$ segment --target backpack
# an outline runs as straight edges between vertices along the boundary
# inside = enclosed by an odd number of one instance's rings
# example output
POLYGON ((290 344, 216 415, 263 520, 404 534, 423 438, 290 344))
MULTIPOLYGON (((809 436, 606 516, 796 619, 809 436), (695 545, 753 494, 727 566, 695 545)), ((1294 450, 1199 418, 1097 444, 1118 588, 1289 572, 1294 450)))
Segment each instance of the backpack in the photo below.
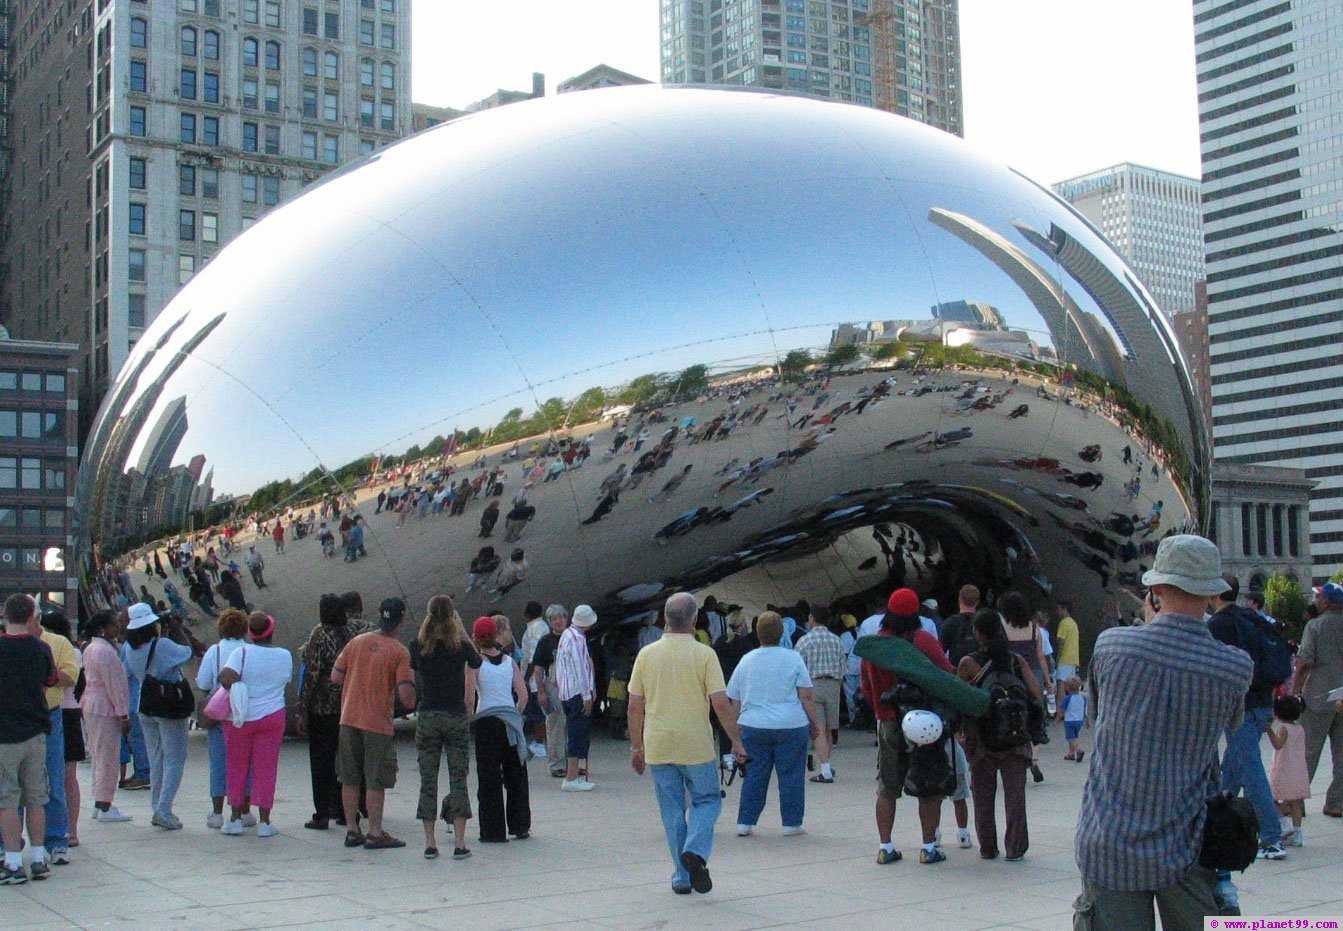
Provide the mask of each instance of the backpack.
POLYGON ((909 763, 903 787, 904 794, 920 799, 941 798, 953 795, 957 787, 957 775, 951 762, 948 746, 951 735, 948 729, 940 739, 930 745, 909 747, 909 763))
POLYGON ((1253 804, 1246 798, 1233 796, 1228 793, 1220 793, 1207 800, 1205 824, 1199 858, 1200 866, 1215 870, 1244 870, 1257 859, 1259 839, 1259 821, 1253 804))
POLYGON ((1292 653, 1282 635, 1261 614, 1247 609, 1236 613, 1237 632, 1243 649, 1249 654, 1255 664, 1251 689, 1275 689, 1291 678, 1293 671, 1292 653))
POLYGON ((1012 671, 996 669, 990 660, 973 683, 989 691, 989 709, 978 721, 980 740, 989 751, 1000 752, 1031 744, 1030 713, 1030 698, 1023 681, 1012 671))

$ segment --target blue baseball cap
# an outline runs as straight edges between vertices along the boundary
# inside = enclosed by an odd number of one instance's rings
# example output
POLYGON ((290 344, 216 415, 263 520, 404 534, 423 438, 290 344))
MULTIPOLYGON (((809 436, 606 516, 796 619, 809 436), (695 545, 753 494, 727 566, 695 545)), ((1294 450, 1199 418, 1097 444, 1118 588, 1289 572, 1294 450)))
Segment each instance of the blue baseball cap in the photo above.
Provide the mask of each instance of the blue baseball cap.
POLYGON ((1315 594, 1321 596, 1327 601, 1332 604, 1343 604, 1343 585, 1333 582, 1329 582, 1313 589, 1315 594))

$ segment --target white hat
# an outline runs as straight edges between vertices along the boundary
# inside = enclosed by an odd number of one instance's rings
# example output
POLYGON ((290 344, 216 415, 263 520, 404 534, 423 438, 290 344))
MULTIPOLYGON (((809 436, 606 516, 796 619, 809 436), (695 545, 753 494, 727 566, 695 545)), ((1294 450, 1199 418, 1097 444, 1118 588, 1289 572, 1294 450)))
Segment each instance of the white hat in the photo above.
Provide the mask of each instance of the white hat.
POLYGON ((137 602, 129 607, 128 614, 127 630, 134 630, 148 626, 157 622, 159 618, 150 606, 141 602, 137 602))
POLYGON ((923 710, 911 710, 905 714, 902 720, 902 731, 911 744, 923 746, 933 744, 943 735, 944 725, 940 716, 934 712, 923 710))
POLYGON ((1172 586, 1193 595, 1206 596, 1220 595, 1231 588, 1221 577, 1220 554, 1215 544, 1203 537, 1187 534, 1168 536, 1160 542, 1151 570, 1144 573, 1141 584, 1149 587, 1163 584, 1172 586))
POLYGON ((593 608, 585 604, 579 604, 574 611, 571 620, 572 626, 582 629, 586 629, 592 627, 597 621, 597 616, 593 608))
POLYGON ((935 611, 938 610, 939 605, 937 600, 933 598, 927 598, 921 602, 922 607, 935 611))

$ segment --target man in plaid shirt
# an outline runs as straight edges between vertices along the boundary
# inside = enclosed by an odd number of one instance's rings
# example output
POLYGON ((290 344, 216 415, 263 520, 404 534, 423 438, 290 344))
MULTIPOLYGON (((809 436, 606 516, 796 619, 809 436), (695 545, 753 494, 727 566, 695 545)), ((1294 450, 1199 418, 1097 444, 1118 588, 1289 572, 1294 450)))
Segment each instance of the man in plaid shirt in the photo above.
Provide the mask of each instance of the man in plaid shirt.
POLYGON ((820 737, 815 741, 815 753, 820 763, 820 772, 810 779, 816 783, 834 783, 834 773, 830 760, 832 745, 838 738, 841 688, 847 665, 847 659, 840 639, 829 627, 830 613, 827 608, 818 605, 811 607, 807 633, 796 643, 795 648, 804 661, 813 684, 813 695, 818 715, 824 722, 820 737))

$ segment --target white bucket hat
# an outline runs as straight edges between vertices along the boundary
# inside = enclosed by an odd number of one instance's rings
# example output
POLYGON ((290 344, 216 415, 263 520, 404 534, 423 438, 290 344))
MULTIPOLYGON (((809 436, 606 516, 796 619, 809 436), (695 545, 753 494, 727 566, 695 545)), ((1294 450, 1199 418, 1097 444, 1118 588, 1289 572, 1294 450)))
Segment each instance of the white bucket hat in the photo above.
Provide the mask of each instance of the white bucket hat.
POLYGON ((1221 594, 1229 590, 1230 586, 1221 578, 1220 554, 1215 544, 1201 536, 1182 534, 1168 537, 1162 540, 1158 548, 1152 568, 1143 574, 1142 581, 1144 586, 1169 585, 1193 595, 1210 596, 1221 594))

